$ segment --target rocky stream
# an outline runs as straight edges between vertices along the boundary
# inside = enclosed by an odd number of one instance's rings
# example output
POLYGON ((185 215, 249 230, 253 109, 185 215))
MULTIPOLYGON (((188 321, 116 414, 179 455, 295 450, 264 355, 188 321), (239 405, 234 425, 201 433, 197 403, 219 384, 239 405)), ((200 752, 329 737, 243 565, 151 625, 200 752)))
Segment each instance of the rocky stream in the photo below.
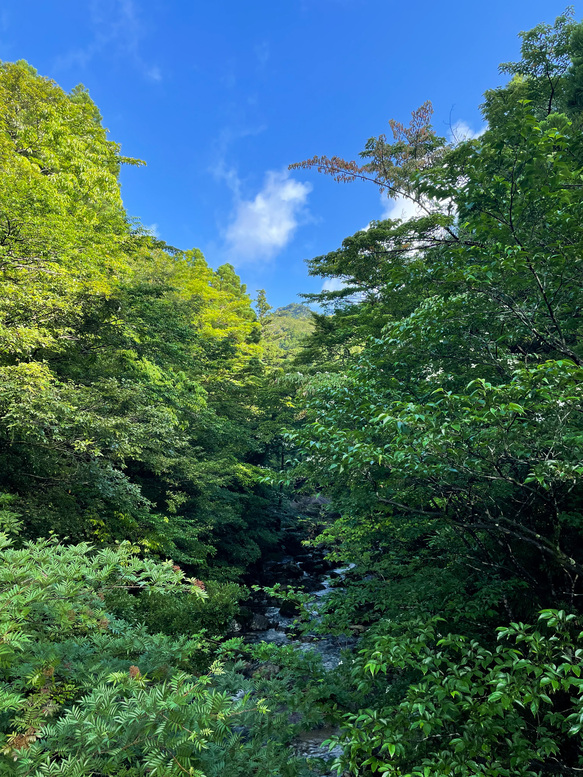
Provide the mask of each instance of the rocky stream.
MULTIPOLYGON (((356 645, 356 637, 297 632, 294 626, 298 611, 290 601, 279 602, 261 592, 257 592, 249 605, 244 623, 233 622, 233 634, 244 637, 248 643, 264 642, 279 645, 293 645, 299 651, 313 651, 320 656, 325 670, 330 671, 339 665, 343 651, 356 645)), ((326 560, 323 551, 314 550, 308 554, 302 547, 302 552, 291 553, 269 561, 262 566, 258 581, 263 586, 271 587, 277 584, 298 587, 311 595, 307 608, 317 621, 321 602, 334 589, 341 588, 344 576, 354 565, 338 568, 326 560)), ((294 754, 307 758, 321 758, 328 763, 341 753, 338 747, 331 751, 322 743, 336 733, 333 728, 323 725, 300 735, 293 741, 294 754)), ((326 772, 321 777, 336 777, 336 772, 326 772)))

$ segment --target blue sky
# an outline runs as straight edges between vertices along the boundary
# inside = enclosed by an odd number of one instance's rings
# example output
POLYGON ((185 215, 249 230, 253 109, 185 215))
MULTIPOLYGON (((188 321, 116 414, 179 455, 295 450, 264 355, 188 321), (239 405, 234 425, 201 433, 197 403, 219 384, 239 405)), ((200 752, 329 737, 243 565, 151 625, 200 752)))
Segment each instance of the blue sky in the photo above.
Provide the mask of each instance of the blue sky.
MULTIPOLYGON (((214 0, 0 0, 0 60, 24 59, 68 90, 81 81, 88 87, 114 140, 122 144, 122 153, 146 160, 147 168, 125 168, 121 176, 125 207, 167 242, 181 248, 199 247, 213 267, 227 261, 234 264, 252 294, 263 286, 274 307, 296 301, 298 292, 320 291, 323 280, 308 277, 304 260, 337 248, 343 238, 391 210, 374 189, 363 184, 340 185, 313 172, 287 172, 288 165, 320 153, 355 158, 368 138, 386 131, 389 117, 408 122, 410 112, 427 99, 433 101, 435 126, 444 136, 455 124, 478 132, 481 126, 479 107, 484 90, 503 82, 496 69, 500 62, 519 58, 518 32, 553 19, 565 9, 565 0, 510 0, 430 2, 426 0, 246 0, 214 0)), ((582 2, 574 6, 580 19, 582 2)))

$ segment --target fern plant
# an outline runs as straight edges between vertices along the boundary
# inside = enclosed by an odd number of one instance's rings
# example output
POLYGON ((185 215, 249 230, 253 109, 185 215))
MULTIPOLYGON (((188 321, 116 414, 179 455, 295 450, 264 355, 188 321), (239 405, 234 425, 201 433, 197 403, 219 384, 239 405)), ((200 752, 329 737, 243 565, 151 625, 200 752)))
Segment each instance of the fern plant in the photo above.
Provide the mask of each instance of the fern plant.
POLYGON ((96 775, 150 775, 203 777, 224 773, 236 774, 249 746, 240 736, 241 722, 268 711, 262 699, 234 698, 216 687, 216 677, 223 671, 220 664, 211 662, 209 641, 201 634, 176 637, 150 634, 143 625, 131 624, 110 614, 105 607, 108 591, 124 590, 146 596, 152 594, 185 593, 201 601, 207 595, 197 579, 189 579, 170 561, 160 563, 138 557, 129 543, 97 551, 87 544, 65 546, 54 539, 31 542, 16 550, 4 533, 0 538, 0 775, 89 777, 96 775), (202 663, 206 668, 204 675, 197 672, 202 663))

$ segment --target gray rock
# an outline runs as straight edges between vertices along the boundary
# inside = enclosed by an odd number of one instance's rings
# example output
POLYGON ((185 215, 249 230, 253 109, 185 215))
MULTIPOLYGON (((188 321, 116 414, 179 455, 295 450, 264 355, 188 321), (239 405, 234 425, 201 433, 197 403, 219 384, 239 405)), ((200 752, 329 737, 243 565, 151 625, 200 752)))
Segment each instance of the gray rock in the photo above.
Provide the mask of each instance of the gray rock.
POLYGON ((272 625, 270 620, 260 613, 255 613, 252 618, 249 628, 253 631, 264 631, 269 629, 272 625))
POLYGON ((269 662, 267 662, 259 667, 254 674, 268 680, 272 679, 278 675, 280 671, 280 666, 269 662))
POLYGON ((300 610, 299 606, 296 602, 288 600, 284 600, 280 605, 280 613, 283 617, 288 618, 294 617, 299 614, 300 610))

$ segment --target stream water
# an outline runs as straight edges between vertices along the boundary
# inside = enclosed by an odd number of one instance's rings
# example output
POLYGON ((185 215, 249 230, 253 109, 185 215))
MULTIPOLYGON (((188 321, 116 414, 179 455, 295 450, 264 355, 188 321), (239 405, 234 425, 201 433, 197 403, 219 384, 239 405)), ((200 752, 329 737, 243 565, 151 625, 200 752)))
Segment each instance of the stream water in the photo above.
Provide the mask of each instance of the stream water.
MULTIPOLYGON (((250 643, 265 642, 280 645, 295 644, 299 650, 311 650, 320 655, 325 669, 329 670, 337 667, 341 659, 341 651, 355 644, 354 638, 345 636, 319 635, 309 633, 302 639, 291 637, 289 633, 297 617, 282 615, 280 607, 266 604, 261 613, 266 620, 266 629, 255 629, 244 632, 245 639, 250 643)), ((332 569, 329 574, 323 575, 319 580, 319 589, 311 592, 312 601, 308 606, 308 610, 317 621, 321 601, 333 590, 339 588, 338 582, 351 567, 332 569)))
MULTIPOLYGON (((295 637, 293 626, 296 617, 290 613, 282 614, 281 609, 286 612, 285 605, 281 607, 266 599, 258 599, 254 604, 254 612, 250 628, 241 630, 240 634, 250 643, 268 642, 278 645, 293 645, 300 651, 313 651, 321 657, 324 670, 329 671, 337 667, 341 661, 342 651, 355 645, 356 637, 314 634, 310 633, 295 637)), ((301 586, 312 595, 307 609, 317 622, 322 603, 332 590, 341 589, 344 576, 354 565, 331 570, 321 557, 314 562, 314 556, 288 557, 269 562, 262 574, 268 586, 278 582, 301 586)), ((321 744, 336 732, 329 727, 324 725, 297 737, 293 745, 294 752, 301 757, 321 758, 329 762, 342 753, 339 747, 330 751, 321 744)))

